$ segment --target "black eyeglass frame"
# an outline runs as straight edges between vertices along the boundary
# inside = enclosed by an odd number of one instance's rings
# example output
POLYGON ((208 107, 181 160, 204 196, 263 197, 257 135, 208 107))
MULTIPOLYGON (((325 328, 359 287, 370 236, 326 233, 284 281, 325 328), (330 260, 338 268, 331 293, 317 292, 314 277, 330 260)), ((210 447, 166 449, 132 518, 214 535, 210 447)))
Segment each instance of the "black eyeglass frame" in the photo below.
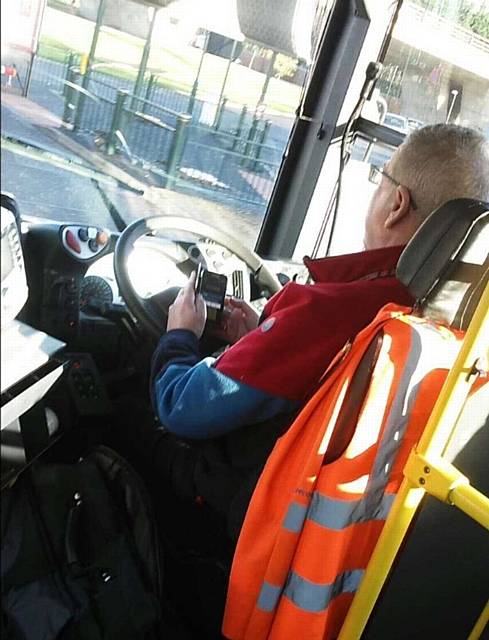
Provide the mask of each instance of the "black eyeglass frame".
MULTIPOLYGON (((372 179, 373 175, 378 174, 385 177, 397 186, 405 186, 394 178, 382 167, 376 166, 378 165, 371 164, 369 175, 369 180, 375 184, 380 184, 380 180, 378 181, 372 179)), ((417 206, 413 197, 412 198, 411 190, 408 188, 410 194, 411 206, 413 210, 417 210, 417 206)))

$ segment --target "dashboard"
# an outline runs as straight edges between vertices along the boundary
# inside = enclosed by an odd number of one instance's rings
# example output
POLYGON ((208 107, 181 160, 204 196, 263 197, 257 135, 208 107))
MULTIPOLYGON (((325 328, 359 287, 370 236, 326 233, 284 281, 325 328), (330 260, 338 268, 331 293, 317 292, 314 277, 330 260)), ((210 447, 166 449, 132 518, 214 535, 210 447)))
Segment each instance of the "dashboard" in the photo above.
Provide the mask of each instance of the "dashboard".
MULTIPOLYGON (((43 375, 49 381, 50 397, 63 424, 70 424, 80 416, 104 416, 112 411, 111 394, 122 395, 136 391, 146 394, 148 364, 154 349, 152 337, 129 311, 119 289, 114 270, 114 253, 119 235, 97 226, 73 222, 64 223, 23 215, 20 225, 19 243, 24 257, 28 294, 16 321, 15 329, 21 338, 26 338, 26 327, 31 331, 26 356, 21 358, 20 342, 9 334, 8 343, 14 344, 18 359, 34 370, 32 381, 37 385, 43 375), (36 353, 49 357, 48 363, 40 362, 48 368, 40 374, 36 353), (66 370, 65 383, 57 383, 66 370), (38 343, 34 351, 32 335, 38 343), (51 357, 60 352, 62 359, 51 357)), ((260 311, 270 293, 258 281, 244 260, 221 244, 190 231, 177 230, 172 238, 167 230, 164 236, 154 232, 137 240, 126 258, 127 274, 136 293, 144 299, 164 291, 174 296, 174 289, 185 285, 190 274, 200 265, 209 270, 227 276, 227 294, 250 301, 260 311)), ((267 260, 267 266, 287 280, 299 280, 307 273, 302 265, 267 260)), ((202 341, 201 348, 210 354, 224 345, 210 333, 202 341)), ((2 277, 10 273, 13 267, 3 254, 8 247, 2 245, 2 277)), ((22 386, 28 378, 22 369, 20 377, 22 386)), ((20 248, 15 244, 12 248, 12 256, 20 248)), ((8 368, 17 374, 9 361, 8 368)))
MULTIPOLYGON (((208 240, 197 240, 193 242, 180 241, 157 237, 144 237, 136 242, 128 262, 128 270, 134 289, 139 296, 146 298, 171 287, 184 285, 192 271, 196 270, 199 263, 209 270, 226 275, 228 279, 227 294, 250 300, 251 292, 249 270, 246 264, 226 248, 208 240)), ((113 266, 113 253, 108 253, 101 257, 90 265, 80 285, 80 311, 88 311, 90 300, 123 305, 124 301, 118 288, 113 266)))
MULTIPOLYGON (((128 333, 130 340, 140 333, 124 301, 114 273, 114 252, 119 235, 98 227, 72 223, 68 224, 24 217, 22 231, 29 295, 24 315, 37 328, 67 343, 72 348, 83 351, 113 354, 119 352, 118 341, 128 333)), ((227 276, 227 294, 251 302, 260 313, 270 293, 262 290, 246 263, 233 252, 217 242, 192 231, 179 229, 162 233, 156 231, 137 240, 127 258, 127 272, 136 293, 143 298, 183 286, 199 264, 211 271, 227 276)), ((308 274, 303 264, 291 261, 274 261, 264 261, 284 285, 289 279, 305 283, 308 274)))

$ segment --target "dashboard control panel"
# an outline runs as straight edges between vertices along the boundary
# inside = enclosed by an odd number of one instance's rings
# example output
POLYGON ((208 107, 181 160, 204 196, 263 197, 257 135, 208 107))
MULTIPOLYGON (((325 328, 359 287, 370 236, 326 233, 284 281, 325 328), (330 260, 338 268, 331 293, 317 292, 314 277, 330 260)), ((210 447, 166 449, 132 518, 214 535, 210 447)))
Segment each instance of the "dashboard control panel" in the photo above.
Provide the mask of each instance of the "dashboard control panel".
POLYGON ((56 336, 63 340, 68 341, 76 335, 78 329, 79 317, 79 302, 80 294, 79 279, 75 276, 61 276, 55 271, 48 271, 46 274, 45 283, 44 302, 42 308, 42 326, 56 336))
POLYGON ((112 408, 109 398, 97 367, 91 355, 86 353, 69 353, 70 362, 67 375, 68 386, 71 396, 80 415, 103 415, 111 412, 112 408))
POLYGON ((99 254, 108 246, 109 240, 109 234, 106 230, 92 226, 66 225, 61 228, 61 236, 63 247, 71 256, 81 260, 88 260, 92 259, 99 254))

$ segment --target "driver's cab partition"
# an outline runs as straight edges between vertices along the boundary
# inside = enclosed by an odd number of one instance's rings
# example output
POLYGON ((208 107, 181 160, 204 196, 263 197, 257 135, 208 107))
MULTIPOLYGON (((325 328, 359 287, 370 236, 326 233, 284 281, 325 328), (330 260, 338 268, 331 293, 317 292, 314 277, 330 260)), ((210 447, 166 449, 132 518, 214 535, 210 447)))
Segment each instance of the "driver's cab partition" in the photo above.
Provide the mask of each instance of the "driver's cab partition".
MULTIPOLYGON (((226 639, 302 638, 306 628, 309 640, 355 640, 361 636, 424 493, 428 493, 468 514, 476 528, 489 527, 489 500, 443 457, 468 396, 482 403, 487 363, 489 336, 488 237, 489 227, 489 204, 463 198, 447 203, 431 214, 407 246, 400 259, 397 274, 417 300, 414 310, 388 304, 336 362, 322 385, 278 443, 269 458, 252 497, 233 562, 223 629, 226 639)), ((455 585, 473 594, 472 606, 462 613, 451 602, 444 605, 465 620, 466 637, 483 624, 483 617, 477 620, 487 598, 486 584, 461 585, 454 574, 455 585)), ((387 626, 395 639, 418 637, 417 620, 411 615, 409 631, 387 626)), ((411 569, 419 572, 418 581, 430 582, 431 562, 411 569)), ((430 618, 440 616, 438 631, 447 630, 440 610, 430 612, 430 618)), ((403 596, 392 607, 409 609, 410 605, 403 596)), ((474 548, 476 568, 484 564, 479 549, 474 548)), ((479 477, 482 470, 468 466, 468 477, 479 477)))

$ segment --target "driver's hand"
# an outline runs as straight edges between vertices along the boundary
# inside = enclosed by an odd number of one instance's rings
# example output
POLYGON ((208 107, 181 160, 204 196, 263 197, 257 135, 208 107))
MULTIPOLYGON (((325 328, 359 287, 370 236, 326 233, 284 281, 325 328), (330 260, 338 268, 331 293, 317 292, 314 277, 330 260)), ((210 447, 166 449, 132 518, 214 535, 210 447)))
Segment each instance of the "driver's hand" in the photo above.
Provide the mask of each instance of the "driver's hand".
POLYGON ((206 306, 203 297, 199 294, 195 295, 195 285, 196 273, 193 272, 185 286, 181 289, 174 302, 169 308, 167 327, 167 331, 174 329, 186 329, 191 331, 200 339, 203 333, 206 320, 206 306))
POLYGON ((233 344, 258 326, 259 315, 255 308, 247 302, 237 298, 227 297, 226 296, 221 325, 220 329, 215 329, 214 334, 229 343, 233 344))

